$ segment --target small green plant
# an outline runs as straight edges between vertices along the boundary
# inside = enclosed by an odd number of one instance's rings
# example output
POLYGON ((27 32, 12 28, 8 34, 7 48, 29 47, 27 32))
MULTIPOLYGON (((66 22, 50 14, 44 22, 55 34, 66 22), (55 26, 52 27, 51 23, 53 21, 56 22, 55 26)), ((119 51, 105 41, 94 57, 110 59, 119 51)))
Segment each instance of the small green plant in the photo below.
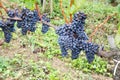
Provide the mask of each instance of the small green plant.
POLYGON ((11 68, 12 68, 9 63, 9 59, 2 57, 0 57, 0 76, 1 74, 0 78, 3 79, 7 78, 5 77, 13 76, 13 72, 11 72, 11 68))
POLYGON ((79 70, 83 70, 82 71, 87 73, 91 73, 96 72, 94 73, 104 74, 104 76, 106 72, 107 74, 107 62, 96 56, 94 61, 90 64, 87 62, 86 58, 82 57, 72 61, 72 63, 71 63, 73 67, 79 70))
POLYGON ((14 79, 27 80, 25 79, 32 80, 42 79, 45 80, 60 80, 59 77, 59 72, 55 69, 53 68, 49 62, 45 62, 41 60, 37 62, 34 62, 36 61, 30 59, 30 60, 27 61, 27 65, 25 59, 26 56, 22 56, 21 54, 16 54, 12 59, 1 57, 0 58, 0 78, 4 80, 6 80, 8 78, 14 79))
POLYGON ((7 68, 9 64, 8 63, 6 58, 2 57, 0 57, 0 72, 2 72, 6 71, 7 68))

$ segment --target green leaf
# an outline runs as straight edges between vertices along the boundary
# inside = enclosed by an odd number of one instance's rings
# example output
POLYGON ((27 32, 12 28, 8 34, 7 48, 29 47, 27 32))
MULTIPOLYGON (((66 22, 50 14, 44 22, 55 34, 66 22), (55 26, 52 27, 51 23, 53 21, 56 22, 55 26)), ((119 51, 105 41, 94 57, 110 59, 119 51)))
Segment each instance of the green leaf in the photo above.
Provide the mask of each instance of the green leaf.
POLYGON ((73 7, 72 7, 74 10, 73 14, 77 11, 81 9, 84 4, 85 4, 86 0, 75 0, 73 7))
POLYGON ((115 38, 115 42, 117 47, 120 48, 120 34, 116 34, 115 38))
POLYGON ((35 5, 34 7, 35 3, 36 0, 25 0, 25 5, 28 9, 32 10, 35 9, 35 5))
POLYGON ((118 34, 120 34, 120 26, 119 24, 118 30, 118 34))
POLYGON ((118 11, 120 14, 120 3, 118 6, 118 11))
POLYGON ((73 5, 70 10, 70 14, 71 14, 75 13, 76 9, 75 5, 73 5))

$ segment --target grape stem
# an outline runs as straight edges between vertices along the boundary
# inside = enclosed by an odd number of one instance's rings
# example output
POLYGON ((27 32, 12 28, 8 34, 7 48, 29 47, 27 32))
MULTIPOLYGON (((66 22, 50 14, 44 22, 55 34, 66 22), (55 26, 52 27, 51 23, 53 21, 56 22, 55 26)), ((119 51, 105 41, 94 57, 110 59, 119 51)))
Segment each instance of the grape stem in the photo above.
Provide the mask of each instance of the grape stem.
POLYGON ((41 21, 38 21, 45 24, 46 24, 55 29, 56 29, 55 25, 54 25, 42 20, 42 15, 41 15, 39 10, 38 3, 35 3, 35 6, 38 13, 39 18, 40 16, 41 21))
POLYGON ((1 18, 6 19, 17 20, 23 20, 21 18, 17 17, 16 16, 12 18, 4 16, 0 16, 1 18))
POLYGON ((52 24, 42 20, 40 21, 38 22, 40 22, 48 25, 56 30, 56 26, 52 24))
POLYGON ((42 15, 40 13, 39 6, 38 8, 38 3, 36 1, 35 6, 38 13, 38 15, 40 18, 41 19, 42 19, 42 15))
POLYGON ((107 16, 107 17, 101 24, 97 25, 93 32, 91 33, 90 37, 89 42, 92 42, 92 38, 98 30, 98 29, 104 25, 104 24, 108 22, 108 20, 112 18, 112 16, 114 16, 118 13, 115 13, 109 16, 107 16))
MULTIPOLYGON (((4 16, 0 16, 1 18, 5 19, 18 20, 23 20, 20 18, 16 17, 16 16, 12 18, 4 16)), ((56 26, 52 24, 42 20, 43 21, 38 21, 40 22, 48 25, 55 29, 56 29, 56 26)))

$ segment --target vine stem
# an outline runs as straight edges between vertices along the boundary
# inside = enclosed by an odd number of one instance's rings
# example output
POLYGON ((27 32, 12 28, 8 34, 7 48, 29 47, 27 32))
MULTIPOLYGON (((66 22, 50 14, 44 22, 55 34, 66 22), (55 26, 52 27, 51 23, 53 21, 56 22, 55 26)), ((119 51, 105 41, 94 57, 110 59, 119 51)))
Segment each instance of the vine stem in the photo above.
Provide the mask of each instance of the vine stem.
POLYGON ((38 3, 36 1, 35 6, 38 13, 39 18, 40 16, 41 21, 38 22, 46 24, 55 29, 56 29, 55 25, 52 24, 42 20, 42 15, 40 14, 40 10, 38 6, 38 3))
POLYGON ((57 27, 54 25, 45 21, 41 20, 42 21, 38 21, 40 22, 48 25, 56 30, 57 27))
POLYGON ((115 13, 110 16, 107 16, 107 17, 102 23, 97 26, 96 27, 92 33, 91 33, 90 37, 89 42, 92 42, 92 38, 98 30, 98 29, 104 25, 104 24, 108 22, 108 20, 112 18, 112 16, 115 16, 117 14, 115 13))
POLYGON ((115 76, 116 74, 117 68, 120 63, 120 61, 113 59, 116 63, 117 61, 117 64, 115 66, 113 75, 115 76))
MULTIPOLYGON (((74 2, 74 0, 71 0, 70 4, 70 8, 71 8, 74 2)), ((70 12, 70 22, 72 22, 72 14, 70 12)))
MULTIPOLYGON (((1 18, 5 19, 18 20, 22 20, 22 19, 17 17, 11 18, 4 16, 0 16, 1 18)), ((55 29, 56 29, 56 26, 52 24, 42 20, 40 21, 38 22, 40 22, 48 25, 55 29)))
POLYGON ((2 4, 2 2, 0 2, 0 7, 4 9, 6 13, 8 11, 2 4))
POLYGON ((16 17, 16 16, 12 18, 4 16, 0 16, 1 18, 6 19, 17 20, 23 20, 20 18, 16 17))
POLYGON ((35 7, 37 11, 40 18, 41 19, 42 19, 42 15, 40 14, 40 10, 38 6, 38 3, 36 1, 35 6, 35 7))
POLYGON ((4 41, 5 40, 0 40, 0 46, 3 45, 4 41))
MULTIPOLYGON (((17 17, 11 18, 4 16, 0 16, 1 18, 5 19, 18 20, 22 20, 22 19, 17 17)), ((42 20, 38 22, 40 22, 46 24, 55 29, 56 29, 56 26, 52 24, 42 20)))
POLYGON ((64 9, 62 7, 62 0, 60 0, 60 9, 61 7, 62 14, 64 18, 66 23, 68 24, 69 23, 66 16, 65 17, 64 9))

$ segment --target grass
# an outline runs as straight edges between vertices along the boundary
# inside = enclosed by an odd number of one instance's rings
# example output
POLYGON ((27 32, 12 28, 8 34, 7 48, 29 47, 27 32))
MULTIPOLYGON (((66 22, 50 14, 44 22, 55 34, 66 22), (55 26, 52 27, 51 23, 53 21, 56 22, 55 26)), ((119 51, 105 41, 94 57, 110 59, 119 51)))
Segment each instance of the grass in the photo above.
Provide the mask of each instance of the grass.
POLYGON ((40 60, 41 61, 36 62, 32 60, 29 60, 27 61, 23 58, 26 57, 19 54, 16 54, 13 59, 5 59, 7 58, 0 57, 1 62, 0 63, 1 67, 0 65, 1 73, 0 71, 1 76, 0 77, 2 80, 6 80, 7 78, 11 78, 13 80, 13 79, 26 80, 31 80, 42 79, 47 80, 45 79, 52 80, 58 80, 58 74, 57 70, 53 69, 50 64, 51 63, 46 62, 45 64, 44 61, 40 60))

